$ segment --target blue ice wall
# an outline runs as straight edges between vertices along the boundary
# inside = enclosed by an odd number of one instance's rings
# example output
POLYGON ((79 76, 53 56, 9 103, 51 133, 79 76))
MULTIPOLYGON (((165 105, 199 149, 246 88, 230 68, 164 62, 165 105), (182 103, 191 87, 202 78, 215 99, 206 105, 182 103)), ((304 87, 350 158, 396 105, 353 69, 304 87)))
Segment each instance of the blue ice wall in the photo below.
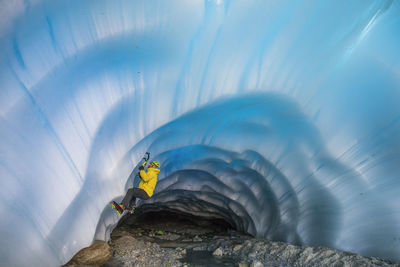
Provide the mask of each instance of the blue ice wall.
POLYGON ((148 150, 163 166, 154 197, 144 204, 150 209, 172 209, 209 217, 223 218, 239 229, 260 237, 307 245, 320 245, 400 261, 400 1, 198 1, 79 1, 1 0, 0 8, 0 266, 56 266, 66 262, 80 249, 89 245, 93 239, 106 239, 119 218, 106 205, 111 199, 121 199, 130 183, 129 177, 133 167, 148 150))

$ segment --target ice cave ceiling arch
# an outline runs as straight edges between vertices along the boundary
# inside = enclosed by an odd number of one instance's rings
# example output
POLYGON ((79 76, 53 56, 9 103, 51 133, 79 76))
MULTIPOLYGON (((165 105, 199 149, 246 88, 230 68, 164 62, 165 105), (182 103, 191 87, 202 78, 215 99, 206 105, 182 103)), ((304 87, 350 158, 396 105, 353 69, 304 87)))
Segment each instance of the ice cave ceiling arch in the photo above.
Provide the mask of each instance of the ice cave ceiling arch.
POLYGON ((131 183, 130 176, 134 165, 147 150, 164 165, 154 197, 145 203, 149 210, 174 209, 204 216, 222 218, 239 229, 257 236, 299 244, 325 246, 400 261, 400 240, 399 173, 400 131, 400 3, 396 1, 222 1, 39 1, 1 1, 0 20, 0 198, 1 264, 51 266, 64 264, 76 252, 96 238, 105 239, 118 219, 106 206, 111 199, 119 199, 131 183), (13 256, 17 247, 26 257, 13 256), (82 210, 80 202, 88 203, 82 210))

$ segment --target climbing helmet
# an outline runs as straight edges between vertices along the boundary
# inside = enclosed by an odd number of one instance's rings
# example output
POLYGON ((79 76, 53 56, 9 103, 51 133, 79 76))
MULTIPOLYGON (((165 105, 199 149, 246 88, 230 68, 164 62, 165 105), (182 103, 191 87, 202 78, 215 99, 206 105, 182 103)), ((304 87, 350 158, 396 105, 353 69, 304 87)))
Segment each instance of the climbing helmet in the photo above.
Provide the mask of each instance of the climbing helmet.
POLYGON ((150 169, 152 166, 153 168, 160 169, 160 163, 157 161, 151 161, 149 165, 150 169))

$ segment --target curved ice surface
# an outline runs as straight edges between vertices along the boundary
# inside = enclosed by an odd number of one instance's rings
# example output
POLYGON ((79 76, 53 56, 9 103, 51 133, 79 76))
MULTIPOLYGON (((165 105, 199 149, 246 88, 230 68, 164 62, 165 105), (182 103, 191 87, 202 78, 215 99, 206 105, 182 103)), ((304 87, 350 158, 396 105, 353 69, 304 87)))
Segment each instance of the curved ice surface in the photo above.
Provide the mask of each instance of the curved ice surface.
POLYGON ((3 1, 0 10, 0 189, 0 266, 55 266, 67 262, 73 254, 96 238, 105 239, 118 219, 107 206, 108 201, 123 197, 133 166, 148 149, 163 165, 155 196, 144 204, 150 209, 174 209, 206 216, 223 218, 240 229, 261 237, 308 245, 321 245, 400 261, 400 56, 400 5, 399 1, 133 1, 3 1))

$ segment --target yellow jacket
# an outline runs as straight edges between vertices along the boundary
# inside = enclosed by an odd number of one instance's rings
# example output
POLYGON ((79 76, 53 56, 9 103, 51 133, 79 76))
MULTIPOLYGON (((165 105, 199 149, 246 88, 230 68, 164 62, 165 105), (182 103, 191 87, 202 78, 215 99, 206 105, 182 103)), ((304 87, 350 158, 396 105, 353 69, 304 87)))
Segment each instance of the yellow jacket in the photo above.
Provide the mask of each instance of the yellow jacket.
POLYGON ((143 189, 149 196, 150 197, 152 196, 157 182, 158 174, 160 171, 159 169, 153 168, 148 168, 147 171, 147 173, 143 170, 140 171, 140 179, 139 188, 143 189))

